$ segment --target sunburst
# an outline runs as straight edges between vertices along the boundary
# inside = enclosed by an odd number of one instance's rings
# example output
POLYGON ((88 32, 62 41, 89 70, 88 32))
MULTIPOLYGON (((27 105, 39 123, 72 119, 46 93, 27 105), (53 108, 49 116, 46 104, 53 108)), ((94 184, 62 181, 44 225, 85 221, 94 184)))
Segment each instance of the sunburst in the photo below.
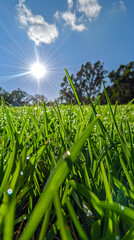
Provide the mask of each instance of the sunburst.
POLYGON ((40 79, 44 77, 46 73, 46 69, 44 65, 43 64, 39 62, 34 62, 36 63, 32 64, 30 71, 31 69, 31 73, 35 78, 40 79))
POLYGON ((38 92, 39 94, 43 94, 52 99, 56 92, 57 96, 58 95, 57 91, 59 82, 59 80, 64 73, 64 69, 65 65, 63 65, 64 59, 57 55, 57 53, 62 44, 56 48, 52 47, 44 46, 40 46, 32 45, 30 42, 25 45, 21 44, 21 42, 18 43, 8 30, 4 24, 2 25, 9 38, 8 41, 10 48, 5 45, 0 45, 0 50, 4 52, 4 60, 0 58, 0 85, 6 85, 12 89, 12 87, 24 89, 24 91, 28 91, 30 94, 34 94, 38 92), (12 58, 12 62, 9 62, 11 56, 12 58))

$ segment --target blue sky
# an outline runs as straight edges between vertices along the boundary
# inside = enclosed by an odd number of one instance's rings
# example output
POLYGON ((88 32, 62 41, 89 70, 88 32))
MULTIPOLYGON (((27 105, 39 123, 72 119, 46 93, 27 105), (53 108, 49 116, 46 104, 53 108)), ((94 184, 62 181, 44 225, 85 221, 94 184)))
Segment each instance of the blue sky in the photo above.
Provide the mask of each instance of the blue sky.
POLYGON ((133 15, 134 7, 134 1, 130 0, 69 0, 11 0, 0 0, 0 86, 10 92, 15 89, 19 88, 33 95, 37 93, 43 94, 50 99, 58 97, 61 82, 65 74, 64 67, 66 67, 70 74, 76 74, 80 69, 81 65, 89 61, 93 63, 99 60, 104 63, 104 68, 109 71, 116 69, 122 64, 126 64, 134 60, 134 19, 133 15), (30 73, 31 67, 37 60, 45 66, 46 72, 45 76, 39 81, 30 73))

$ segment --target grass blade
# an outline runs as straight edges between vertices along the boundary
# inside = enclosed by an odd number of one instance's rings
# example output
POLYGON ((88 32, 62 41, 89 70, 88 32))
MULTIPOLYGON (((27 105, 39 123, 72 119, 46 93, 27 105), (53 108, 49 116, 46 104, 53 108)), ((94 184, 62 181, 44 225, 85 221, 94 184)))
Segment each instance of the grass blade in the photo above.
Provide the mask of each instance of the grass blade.
POLYGON ((15 197, 14 195, 12 196, 8 196, 8 208, 5 216, 4 223, 4 235, 3 240, 12 240, 13 238, 14 223, 15 211, 15 197))
POLYGON ((2 183, 0 187, 0 197, 1 197, 6 186, 11 173, 15 158, 16 152, 16 143, 13 148, 13 151, 8 161, 7 168, 4 175, 2 183))
POLYGON ((71 204, 69 200, 67 200, 66 203, 68 209, 71 217, 78 233, 81 239, 86 240, 88 240, 88 238, 83 229, 81 226, 80 222, 78 220, 74 209, 71 204))
POLYGON ((68 240, 72 239, 71 240, 73 239, 71 235, 67 224, 65 223, 61 209, 61 207, 59 195, 57 191, 55 194, 54 200, 54 204, 56 209, 58 224, 60 231, 60 232, 62 239, 68 240))
POLYGON ((119 214, 120 216, 121 217, 122 217, 133 223, 134 223, 134 211, 131 209, 125 206, 121 205, 117 203, 111 203, 104 201, 99 201, 98 203, 97 201, 97 205, 103 209, 108 210, 112 210, 110 211, 115 212, 119 214))
POLYGON ((82 109, 81 104, 80 102, 76 91, 72 81, 67 70, 65 69, 64 69, 67 77, 71 86, 71 87, 73 91, 78 104, 79 105, 82 118, 84 121, 84 117, 82 109))

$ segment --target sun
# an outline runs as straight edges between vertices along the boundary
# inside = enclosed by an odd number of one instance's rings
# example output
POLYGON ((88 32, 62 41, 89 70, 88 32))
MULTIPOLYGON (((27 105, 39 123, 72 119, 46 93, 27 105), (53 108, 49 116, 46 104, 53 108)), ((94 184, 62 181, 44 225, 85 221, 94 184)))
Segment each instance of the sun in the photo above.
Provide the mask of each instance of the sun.
POLYGON ((46 70, 44 65, 39 62, 34 62, 36 63, 32 64, 31 69, 31 74, 38 79, 39 79, 43 78, 46 73, 46 70))

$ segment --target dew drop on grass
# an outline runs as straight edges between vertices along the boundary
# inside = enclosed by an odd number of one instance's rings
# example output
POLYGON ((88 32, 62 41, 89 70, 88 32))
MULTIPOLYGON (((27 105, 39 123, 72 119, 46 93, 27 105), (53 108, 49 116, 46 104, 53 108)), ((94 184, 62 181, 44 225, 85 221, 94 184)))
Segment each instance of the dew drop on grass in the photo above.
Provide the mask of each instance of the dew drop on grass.
POLYGON ((67 151, 66 154, 69 155, 70 155, 70 151, 67 151))
POLYGON ((121 210, 123 211, 124 210, 124 206, 121 206, 121 210))
POLYGON ((115 236, 115 240, 119 240, 121 238, 119 236, 115 236))
POLYGON ((20 171, 20 175, 23 175, 23 171, 20 171))
POLYGON ((13 190, 12 189, 8 189, 7 192, 10 196, 13 192, 13 190))
POLYGON ((26 159, 29 160, 30 158, 31 157, 27 156, 26 159))

